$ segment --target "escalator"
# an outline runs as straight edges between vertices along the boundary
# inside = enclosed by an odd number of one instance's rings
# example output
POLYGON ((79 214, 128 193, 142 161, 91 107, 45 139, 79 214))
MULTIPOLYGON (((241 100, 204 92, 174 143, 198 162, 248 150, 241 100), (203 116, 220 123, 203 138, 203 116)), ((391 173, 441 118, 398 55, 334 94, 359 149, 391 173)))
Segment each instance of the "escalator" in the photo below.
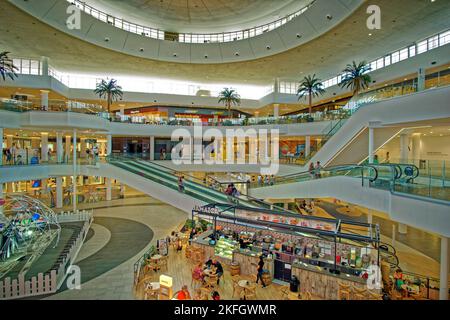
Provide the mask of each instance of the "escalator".
POLYGON ((204 181, 193 176, 188 175, 184 173, 180 173, 161 165, 146 161, 137 158, 121 156, 111 156, 107 158, 107 162, 112 165, 134 174, 145 178, 164 186, 174 190, 179 191, 178 182, 179 175, 184 177, 184 189, 183 193, 191 197, 206 203, 228 203, 234 205, 239 205, 252 208, 262 208, 285 212, 285 210, 263 201, 243 194, 236 197, 230 196, 218 190, 208 187, 204 181))

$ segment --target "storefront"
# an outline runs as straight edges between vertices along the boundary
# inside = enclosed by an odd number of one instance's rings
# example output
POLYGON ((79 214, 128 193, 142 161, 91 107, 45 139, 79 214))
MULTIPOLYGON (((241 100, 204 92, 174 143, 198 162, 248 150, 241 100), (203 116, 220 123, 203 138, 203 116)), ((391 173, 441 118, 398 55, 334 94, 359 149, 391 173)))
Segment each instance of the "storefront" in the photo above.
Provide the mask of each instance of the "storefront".
POLYGON ((192 212, 193 221, 203 220, 209 222, 210 229, 192 238, 192 245, 203 247, 206 256, 214 256, 226 264, 239 264, 241 274, 256 274, 256 266, 260 256, 264 256, 265 266, 272 279, 288 282, 294 275, 301 281, 301 290, 312 292, 326 299, 337 299, 337 288, 336 281, 349 282, 354 286, 364 288, 367 284, 367 279, 372 267, 379 265, 379 229, 377 225, 301 215, 256 208, 249 208, 237 206, 215 204, 207 206, 194 208, 192 212), (329 290, 318 289, 314 282, 327 283, 329 290), (356 228, 361 231, 355 234, 352 230, 356 228))

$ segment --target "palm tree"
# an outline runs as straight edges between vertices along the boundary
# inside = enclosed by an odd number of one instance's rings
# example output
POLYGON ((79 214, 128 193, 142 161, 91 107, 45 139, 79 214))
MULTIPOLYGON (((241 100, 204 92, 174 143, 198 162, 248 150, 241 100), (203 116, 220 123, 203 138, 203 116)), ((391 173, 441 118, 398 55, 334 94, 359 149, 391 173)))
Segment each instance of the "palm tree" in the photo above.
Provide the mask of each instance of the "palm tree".
POLYGON ((371 65, 368 65, 366 61, 363 61, 358 64, 353 60, 352 64, 348 64, 346 68, 343 71, 344 74, 341 81, 338 85, 342 88, 351 88, 353 95, 357 95, 363 90, 369 87, 369 86, 372 81, 370 75, 366 74, 371 70, 371 65))
POLYGON ((228 88, 224 88, 219 94, 219 98, 218 102, 220 103, 224 103, 226 105, 228 112, 229 117, 231 120, 231 107, 234 106, 240 105, 241 99, 240 100, 240 96, 234 89, 228 88))
POLYGON ((13 64, 13 60, 9 58, 9 52, 3 51, 5 52, 0 52, 0 74, 4 82, 6 79, 8 76, 11 80, 15 80, 13 79, 18 76, 16 72, 19 69, 13 64))
POLYGON ((103 79, 98 83, 94 92, 96 94, 101 98, 106 98, 107 100, 107 106, 108 114, 110 111, 110 107, 113 101, 115 101, 122 98, 123 94, 121 86, 117 85, 117 80, 113 79, 112 79, 108 81, 103 79))
POLYGON ((300 84, 297 91, 298 99, 299 100, 304 97, 308 96, 309 100, 309 112, 311 115, 312 111, 312 99, 315 97, 319 97, 317 96, 322 95, 326 92, 325 91, 323 87, 323 84, 320 79, 316 78, 316 77, 315 73, 313 76, 309 75, 305 77, 304 78, 300 84))

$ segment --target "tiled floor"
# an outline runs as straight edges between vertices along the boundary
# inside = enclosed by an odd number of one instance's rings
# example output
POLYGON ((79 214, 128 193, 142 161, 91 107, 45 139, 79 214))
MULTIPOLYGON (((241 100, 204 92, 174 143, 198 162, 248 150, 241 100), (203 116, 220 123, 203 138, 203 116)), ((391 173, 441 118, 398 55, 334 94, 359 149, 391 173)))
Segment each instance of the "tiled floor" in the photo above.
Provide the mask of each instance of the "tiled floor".
POLYGON ((95 226, 93 232, 102 230, 103 236, 97 235, 97 240, 95 235, 83 246, 79 254, 86 259, 79 259, 77 263, 81 268, 81 276, 83 280, 83 270, 87 270, 87 282, 82 283, 81 290, 67 290, 45 298, 48 299, 135 299, 132 293, 133 279, 133 265, 151 245, 156 243, 156 239, 164 237, 187 219, 187 214, 177 209, 149 197, 132 198, 116 200, 105 203, 98 203, 93 205, 99 209, 94 209, 94 223, 107 229, 110 233, 95 226), (110 238, 106 245, 106 238, 102 241, 101 237, 110 238), (153 233, 152 238, 146 229, 153 233), (95 240, 96 243, 88 243, 95 240))

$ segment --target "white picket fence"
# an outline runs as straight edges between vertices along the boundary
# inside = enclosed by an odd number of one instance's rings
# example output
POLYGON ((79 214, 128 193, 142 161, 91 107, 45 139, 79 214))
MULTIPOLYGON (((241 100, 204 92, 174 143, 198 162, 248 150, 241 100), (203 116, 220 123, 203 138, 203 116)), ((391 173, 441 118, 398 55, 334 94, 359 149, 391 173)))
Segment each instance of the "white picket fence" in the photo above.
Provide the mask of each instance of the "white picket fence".
POLYGON ((53 270, 48 274, 45 275, 40 273, 29 280, 25 281, 24 274, 20 274, 17 279, 6 278, 0 282, 0 300, 13 299, 35 296, 54 293, 58 290, 63 283, 68 269, 75 259, 82 245, 93 220, 93 215, 92 211, 87 211, 83 210, 75 213, 70 212, 58 214, 58 220, 60 223, 67 222, 85 221, 85 222, 78 236, 64 260, 60 264, 58 270, 53 270))

